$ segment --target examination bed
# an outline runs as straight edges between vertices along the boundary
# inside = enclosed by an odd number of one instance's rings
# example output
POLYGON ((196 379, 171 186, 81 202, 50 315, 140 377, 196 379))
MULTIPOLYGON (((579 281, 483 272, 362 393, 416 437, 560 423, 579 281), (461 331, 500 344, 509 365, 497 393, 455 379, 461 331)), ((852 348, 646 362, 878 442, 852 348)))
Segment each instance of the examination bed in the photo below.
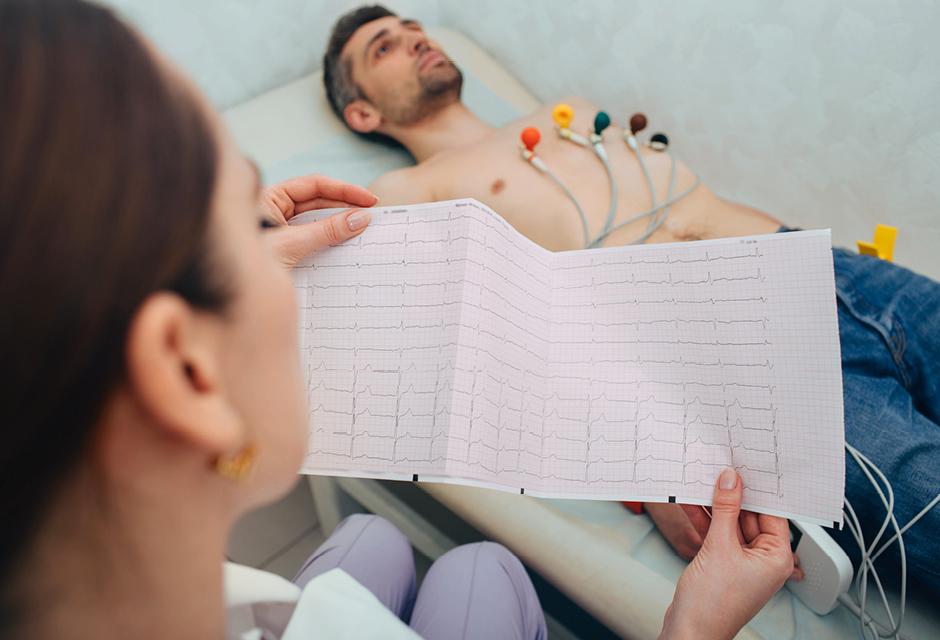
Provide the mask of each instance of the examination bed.
MULTIPOLYGON (((414 499, 415 488, 405 491, 391 483, 362 479, 309 477, 320 521, 327 531, 351 511, 370 510, 398 524, 421 553, 432 559, 458 543, 467 529, 509 546, 546 584, 619 636, 651 639, 657 635, 683 562, 673 553, 647 516, 633 515, 619 503, 537 499, 475 488, 418 483, 417 487, 433 499, 436 508, 428 510, 427 499, 414 499)), ((412 163, 407 153, 361 141, 345 129, 329 110, 318 71, 227 109, 225 117, 244 150, 262 166, 267 182, 312 172, 366 185, 383 172, 412 163)), ((459 32, 438 27, 430 31, 466 73, 464 95, 468 104, 490 123, 502 124, 537 107, 538 101, 489 55, 459 32)), ((858 620, 842 605, 829 615, 819 618, 784 588, 744 630, 740 637, 797 638, 838 638, 858 635, 858 620)), ((940 616, 913 596, 909 601, 904 637, 935 637, 940 630, 940 616)), ((545 605, 553 637, 583 637, 583 625, 559 613, 565 606, 545 605)))

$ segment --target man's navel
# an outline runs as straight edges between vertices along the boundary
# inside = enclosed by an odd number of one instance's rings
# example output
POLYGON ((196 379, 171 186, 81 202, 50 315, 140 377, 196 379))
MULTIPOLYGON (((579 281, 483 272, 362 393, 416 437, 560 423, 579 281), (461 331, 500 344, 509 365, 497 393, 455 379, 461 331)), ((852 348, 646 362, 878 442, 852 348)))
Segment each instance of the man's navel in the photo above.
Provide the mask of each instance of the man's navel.
POLYGON ((505 181, 501 179, 496 179, 492 184, 490 188, 491 193, 494 195, 498 194, 504 190, 506 185, 505 181))

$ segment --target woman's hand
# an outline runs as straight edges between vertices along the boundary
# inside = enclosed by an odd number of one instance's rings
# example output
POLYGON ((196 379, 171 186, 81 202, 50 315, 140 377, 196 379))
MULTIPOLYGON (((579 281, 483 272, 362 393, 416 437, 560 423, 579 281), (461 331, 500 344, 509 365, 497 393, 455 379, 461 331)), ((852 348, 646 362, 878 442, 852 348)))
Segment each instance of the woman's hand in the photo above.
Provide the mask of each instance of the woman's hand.
MULTIPOLYGON (((743 481, 733 469, 727 468, 720 475, 714 494, 711 521, 700 550, 680 577, 672 603, 666 613, 661 638, 706 638, 710 640, 732 638, 784 584, 794 570, 794 559, 790 548, 788 522, 783 518, 741 511, 743 481)), ((702 508, 687 506, 689 510, 702 508)))
POLYGON ((371 220, 371 213, 356 209, 341 212, 327 218, 308 224, 291 227, 286 224, 294 216, 311 210, 340 207, 372 207, 378 202, 378 197, 361 187, 317 175, 310 175, 290 179, 267 188, 263 191, 261 205, 271 220, 284 228, 274 229, 269 233, 275 252, 287 267, 293 267, 306 256, 317 250, 341 243, 361 233, 371 220))
MULTIPOLYGON (((691 561, 701 547, 710 524, 710 514, 699 506, 664 503, 644 503, 644 509, 651 518, 659 531, 680 557, 687 561, 691 561)), ((799 566, 799 558, 794 554, 794 570, 791 578, 797 581, 803 580, 804 575, 803 571, 799 566)), ((747 520, 757 516, 744 510, 739 517, 739 533, 747 520)), ((743 543, 743 533, 739 537, 743 543)))

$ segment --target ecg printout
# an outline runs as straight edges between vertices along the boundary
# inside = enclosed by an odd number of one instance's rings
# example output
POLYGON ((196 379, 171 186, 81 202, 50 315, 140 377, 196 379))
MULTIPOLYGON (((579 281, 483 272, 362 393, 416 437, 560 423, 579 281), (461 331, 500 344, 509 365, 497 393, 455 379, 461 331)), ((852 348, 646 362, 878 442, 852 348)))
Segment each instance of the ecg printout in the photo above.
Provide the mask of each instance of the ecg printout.
MULTIPOLYGON (((302 361, 307 380, 311 432, 303 473, 459 483, 490 487, 544 497, 710 503, 716 478, 723 466, 735 466, 745 482, 744 508, 827 525, 841 523, 844 480, 842 382, 830 235, 828 230, 668 244, 658 244, 553 253, 529 241, 491 210, 473 199, 375 209, 371 225, 356 239, 313 255, 293 273, 299 300, 302 361)), ((294 225, 326 214, 316 212, 297 217, 294 225)))

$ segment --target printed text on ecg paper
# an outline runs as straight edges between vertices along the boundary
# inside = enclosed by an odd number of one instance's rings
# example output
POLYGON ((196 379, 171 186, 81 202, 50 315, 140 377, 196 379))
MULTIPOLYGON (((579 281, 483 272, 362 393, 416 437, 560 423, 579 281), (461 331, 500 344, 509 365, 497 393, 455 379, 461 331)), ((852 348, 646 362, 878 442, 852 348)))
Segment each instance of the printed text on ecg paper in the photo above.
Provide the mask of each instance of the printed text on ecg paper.
POLYGON ((305 473, 468 483, 546 497, 710 503, 715 478, 724 466, 735 466, 745 481, 745 508, 823 523, 841 522, 844 470, 841 371, 829 231, 554 253, 538 247, 477 201, 463 200, 401 208, 378 209, 368 230, 352 242, 315 254, 293 273, 299 298, 303 366, 308 380, 310 435, 305 473))

